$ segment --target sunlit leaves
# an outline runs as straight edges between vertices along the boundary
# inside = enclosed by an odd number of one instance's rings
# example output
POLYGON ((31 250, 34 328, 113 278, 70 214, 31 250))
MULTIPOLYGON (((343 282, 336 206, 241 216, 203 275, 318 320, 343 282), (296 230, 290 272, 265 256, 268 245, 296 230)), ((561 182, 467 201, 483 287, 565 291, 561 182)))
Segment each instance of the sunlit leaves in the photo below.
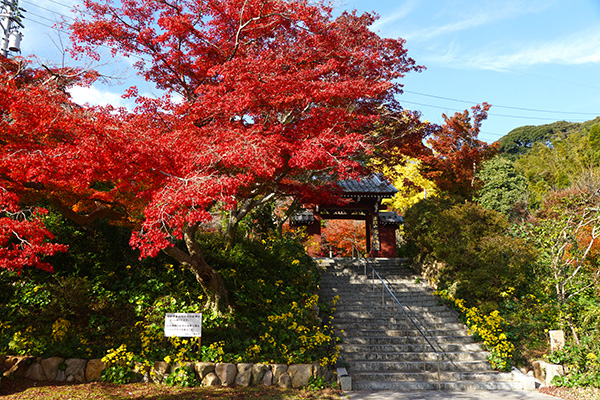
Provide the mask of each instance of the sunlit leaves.
POLYGON ((146 60, 139 68, 144 77, 169 93, 177 93, 184 98, 180 104, 166 102, 158 109, 140 97, 137 114, 150 116, 163 109, 161 124, 134 129, 144 140, 152 143, 152 152, 165 178, 152 192, 152 199, 145 208, 142 229, 133 242, 149 255, 170 244, 187 224, 202 223, 211 216, 206 212, 216 205, 233 211, 237 221, 244 216, 248 207, 273 194, 282 196, 295 195, 309 202, 323 196, 314 178, 323 175, 339 177, 357 176, 365 167, 360 161, 377 147, 387 145, 396 139, 390 132, 381 132, 375 141, 371 132, 382 116, 378 108, 388 103, 393 109, 394 96, 402 86, 396 80, 408 72, 421 70, 407 55, 403 40, 382 39, 368 28, 376 19, 370 14, 345 13, 334 19, 330 6, 323 2, 260 0, 199 0, 173 1, 131 0, 119 7, 102 0, 86 2, 86 9, 72 28, 75 50, 93 52, 95 45, 103 43, 124 54, 137 54, 146 60))
POLYGON ((483 121, 487 118, 487 112, 491 106, 486 103, 472 107, 472 117, 467 110, 450 117, 444 115, 445 123, 427 142, 431 149, 430 153, 422 158, 424 176, 434 182, 438 188, 451 194, 458 195, 471 200, 478 185, 476 174, 482 162, 492 157, 497 151, 497 144, 489 145, 477 138, 483 121))

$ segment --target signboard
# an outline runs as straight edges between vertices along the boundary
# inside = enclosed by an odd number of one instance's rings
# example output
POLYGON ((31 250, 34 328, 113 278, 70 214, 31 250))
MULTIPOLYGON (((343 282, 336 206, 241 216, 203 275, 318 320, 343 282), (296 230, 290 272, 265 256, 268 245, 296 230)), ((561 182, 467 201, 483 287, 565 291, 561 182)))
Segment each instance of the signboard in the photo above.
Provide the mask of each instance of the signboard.
POLYGON ((377 215, 373 215, 372 226, 372 246, 373 250, 378 251, 382 250, 381 249, 380 236, 379 223, 379 219, 377 215))
POLYGON ((202 313, 165 313, 165 320, 164 333, 165 337, 201 337, 202 317, 202 313))

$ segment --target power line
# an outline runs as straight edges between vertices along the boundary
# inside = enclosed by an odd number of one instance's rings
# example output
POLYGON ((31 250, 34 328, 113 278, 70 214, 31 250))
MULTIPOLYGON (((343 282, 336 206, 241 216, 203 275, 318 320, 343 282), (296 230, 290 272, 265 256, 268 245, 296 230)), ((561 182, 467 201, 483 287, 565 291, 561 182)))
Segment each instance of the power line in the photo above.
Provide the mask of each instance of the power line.
MULTIPOLYGON (((32 15, 36 17, 40 18, 47 21, 57 23, 57 21, 41 15, 28 11, 28 15, 32 15)), ((30 20, 29 18, 28 20, 30 20)))
MULTIPOLYGON (((491 104, 495 108, 500 108, 516 110, 522 111, 537 112, 544 113, 563 114, 586 115, 593 115, 597 117, 598 113, 585 112, 565 111, 559 111, 527 108, 507 106, 501 105, 491 104)), ((480 102, 475 102, 446 97, 422 93, 408 90, 404 90, 405 93, 408 93, 434 98, 451 101, 472 104, 476 104, 480 102)))
MULTIPOLYGON (((32 22, 39 25, 52 29, 54 29, 62 33, 68 34, 69 32, 66 31, 56 26, 49 25, 45 23, 29 18, 27 18, 27 22, 32 22)), ((50 20, 47 18, 43 18, 48 20, 50 20)))
MULTIPOLYGON (((523 116, 511 115, 503 114, 489 113, 486 115, 491 116, 508 118, 523 119, 535 120, 550 121, 556 121, 556 118, 535 117, 523 116)), ((465 110, 456 109, 440 106, 402 100, 399 102, 403 103, 435 108, 444 110, 448 110, 456 112, 460 112, 465 110)), ((587 119, 571 119, 571 121, 578 122, 585 122, 587 119)))
MULTIPOLYGON (((23 1, 25 3, 32 5, 38 8, 51 13, 62 16, 63 17, 72 20, 76 20, 72 17, 61 13, 30 2, 25 0, 20 0, 23 1)), ((29 14, 40 16, 33 13, 28 11, 28 15, 29 14)))
MULTIPOLYGON (((55 4, 62 6, 66 8, 72 9, 73 7, 74 6, 64 4, 64 3, 59 2, 55 0, 46 0, 48 1, 55 4)), ((37 5, 29 1, 25 0, 20 0, 26 3, 31 4, 37 6, 37 5)), ((38 6, 38 7, 42 8, 39 6, 38 6)))
MULTIPOLYGON (((28 18, 27 21, 30 22, 52 29, 54 29, 59 32, 70 36, 70 32, 67 31, 56 26, 52 26, 42 22, 32 19, 28 18)), ((138 59, 144 61, 148 61, 148 60, 142 57, 135 54, 129 54, 128 57, 130 57, 138 59)), ((105 49, 112 50, 112 48, 106 45, 99 45, 97 46, 105 49)), ((36 16, 52 22, 55 22, 47 18, 43 17, 36 15, 36 16)), ((33 15, 35 14, 29 13, 33 15)), ((67 26, 70 27, 70 25, 67 26)))

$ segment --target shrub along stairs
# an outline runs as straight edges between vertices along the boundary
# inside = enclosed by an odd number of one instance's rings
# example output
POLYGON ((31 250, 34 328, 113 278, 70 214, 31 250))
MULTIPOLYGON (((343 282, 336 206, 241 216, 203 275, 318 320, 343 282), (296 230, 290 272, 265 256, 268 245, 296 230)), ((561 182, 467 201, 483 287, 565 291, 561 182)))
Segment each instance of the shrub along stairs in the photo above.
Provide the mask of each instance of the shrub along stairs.
POLYGON ((352 381, 352 390, 394 390, 398 391, 421 390, 502 390, 523 389, 523 383, 513 379, 513 373, 500 373, 492 370, 486 358, 487 354, 470 336, 467 329, 457 318, 457 313, 441 303, 429 287, 418 280, 399 259, 372 259, 366 260, 325 258, 317 260, 324 269, 321 282, 321 298, 327 302, 339 295, 333 322, 337 334, 342 340, 338 366, 345 366, 352 381), (366 263, 372 265, 406 311, 402 311, 376 275, 368 271, 368 279, 364 274, 364 270, 370 270, 366 263))

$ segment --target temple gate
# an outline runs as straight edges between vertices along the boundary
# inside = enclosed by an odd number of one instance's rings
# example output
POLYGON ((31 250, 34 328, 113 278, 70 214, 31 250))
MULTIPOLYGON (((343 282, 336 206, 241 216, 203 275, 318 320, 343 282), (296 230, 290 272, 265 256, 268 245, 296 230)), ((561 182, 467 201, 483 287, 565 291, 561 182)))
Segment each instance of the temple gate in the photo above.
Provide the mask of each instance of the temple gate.
POLYGON ((308 253, 312 256, 322 256, 322 250, 317 245, 321 243, 321 221, 325 219, 345 219, 365 221, 365 230, 367 257, 375 257, 392 258, 396 257, 396 231, 403 220, 396 212, 387 212, 381 203, 383 199, 391 198, 398 192, 396 188, 377 175, 372 176, 358 180, 341 180, 337 184, 343 191, 342 197, 349 200, 347 204, 341 205, 330 205, 326 204, 310 205, 292 217, 290 223, 293 227, 306 226, 306 232, 309 238, 308 253))

